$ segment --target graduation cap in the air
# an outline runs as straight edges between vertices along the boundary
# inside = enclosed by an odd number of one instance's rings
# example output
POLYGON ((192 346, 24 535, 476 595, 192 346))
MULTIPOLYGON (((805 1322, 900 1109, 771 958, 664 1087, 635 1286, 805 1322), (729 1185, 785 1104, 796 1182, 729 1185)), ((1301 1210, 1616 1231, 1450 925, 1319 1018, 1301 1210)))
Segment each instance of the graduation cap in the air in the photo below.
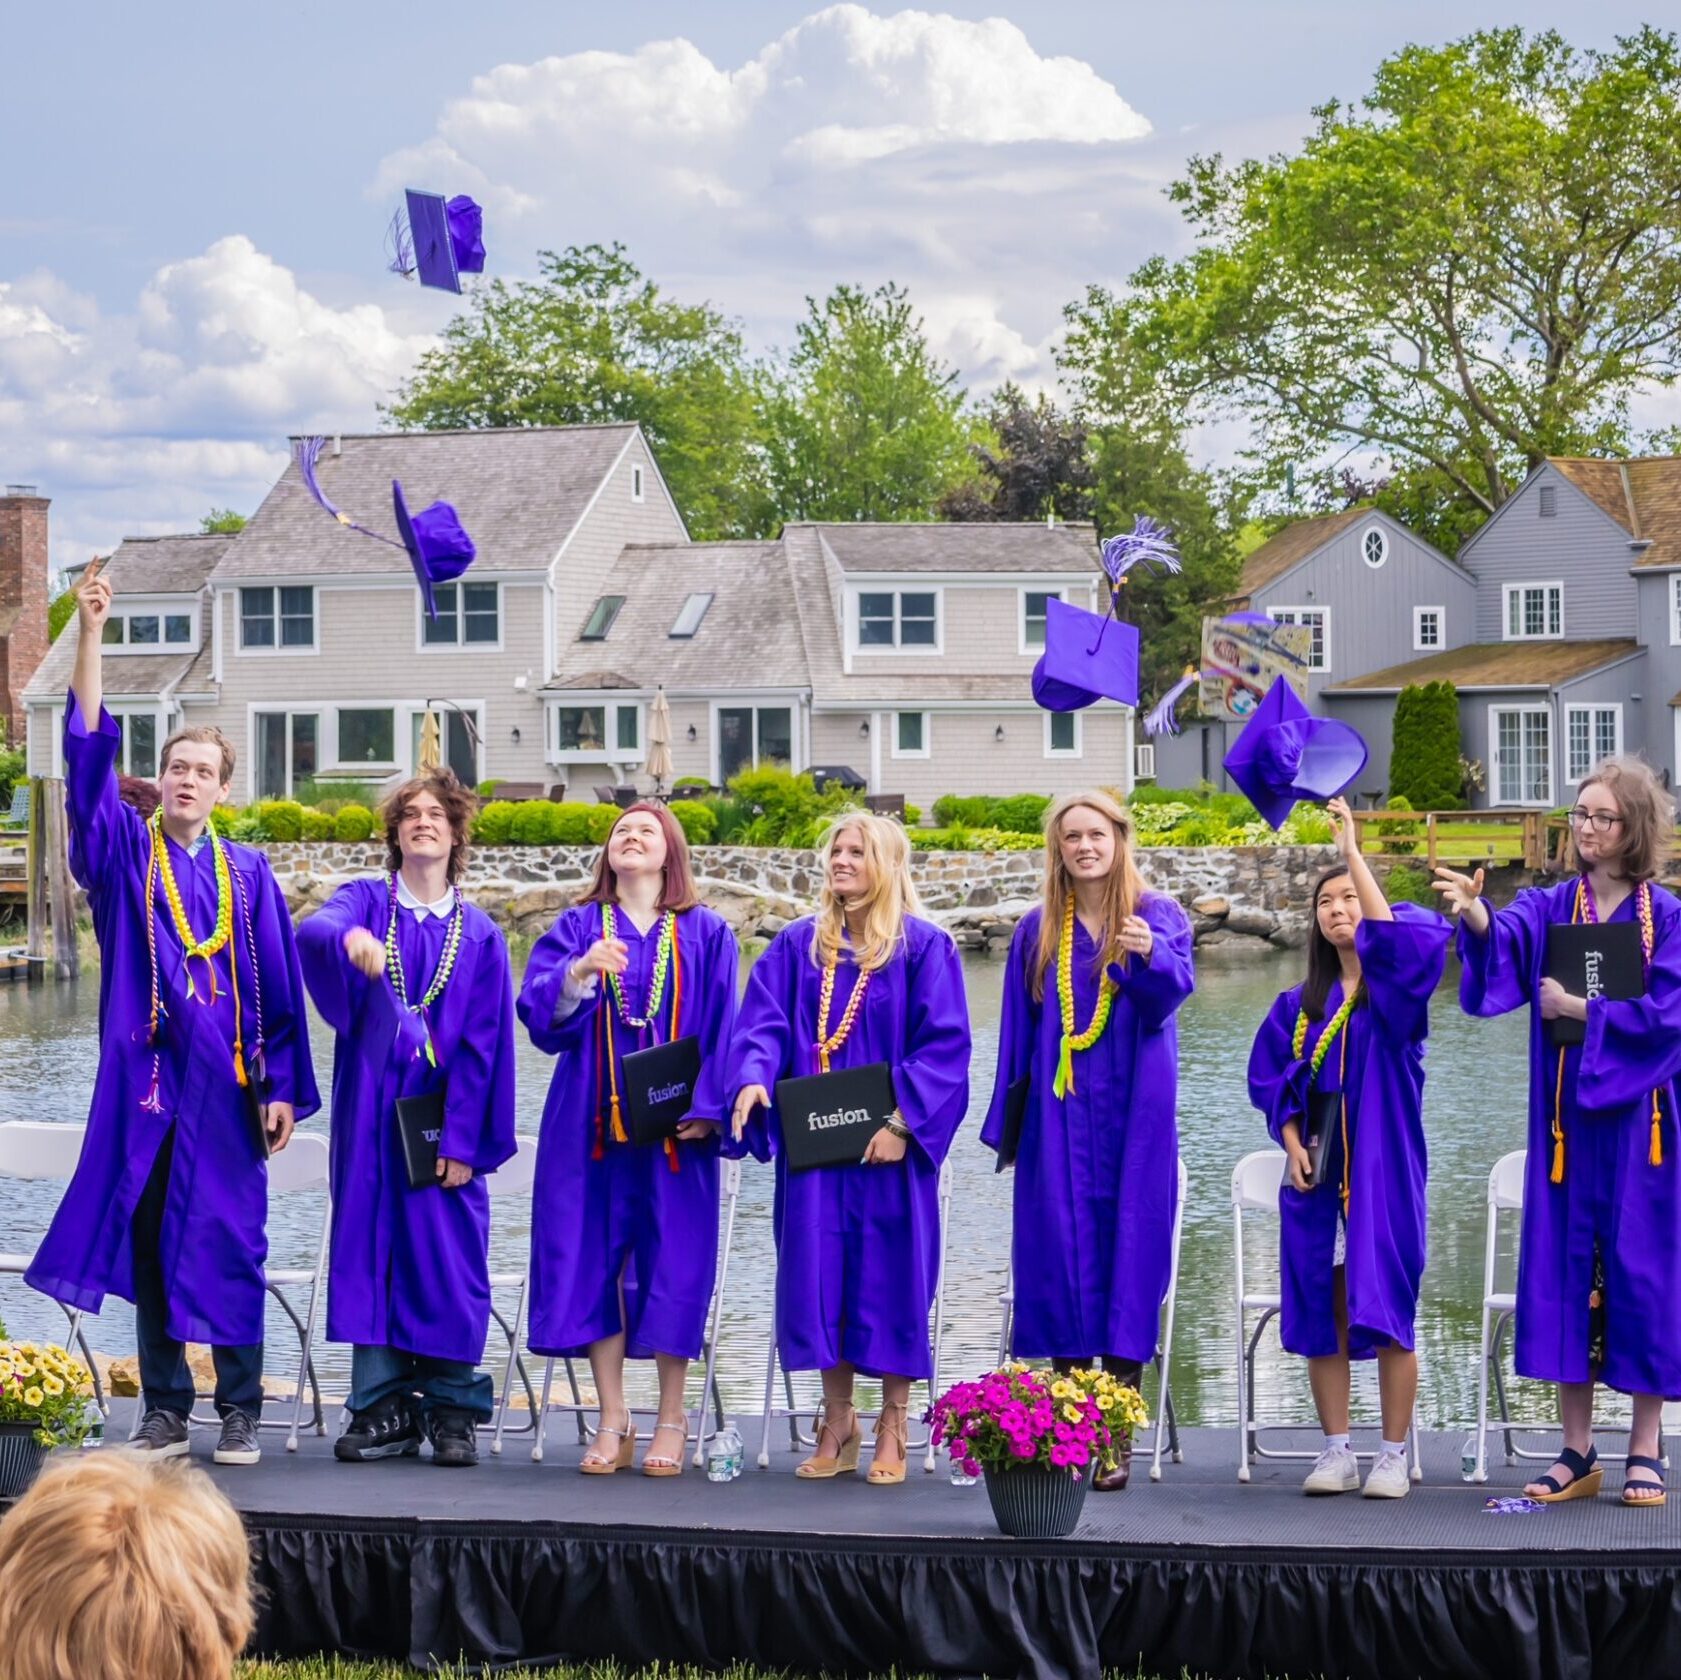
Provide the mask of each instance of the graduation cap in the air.
POLYGON ((1226 755, 1223 767, 1273 829, 1282 828, 1297 800, 1326 801, 1352 784, 1368 760, 1368 747, 1359 732, 1344 722, 1312 716, 1284 676, 1277 678, 1226 755))
POLYGON ((353 520, 328 498, 319 484, 318 464, 326 439, 314 435, 298 440, 297 457, 303 483, 314 500, 343 526, 375 540, 406 551, 414 571, 429 618, 437 618, 434 589, 459 577, 475 561, 476 548, 452 504, 438 500, 411 515, 399 481, 392 480, 393 511, 401 537, 397 540, 353 520))
POLYGON ((446 200, 442 195, 408 188, 405 193, 406 211, 394 215, 389 236, 392 272, 418 279, 421 285, 460 293, 460 274, 483 272, 485 262, 482 207, 465 194, 446 200))

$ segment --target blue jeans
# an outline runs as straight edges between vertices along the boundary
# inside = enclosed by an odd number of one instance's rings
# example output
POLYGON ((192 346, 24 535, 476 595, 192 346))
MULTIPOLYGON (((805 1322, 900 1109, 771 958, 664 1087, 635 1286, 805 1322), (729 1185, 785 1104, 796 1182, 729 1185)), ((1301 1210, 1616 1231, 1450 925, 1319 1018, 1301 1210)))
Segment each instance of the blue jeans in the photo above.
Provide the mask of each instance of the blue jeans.
POLYGON ((468 1363, 421 1356, 390 1347, 355 1345, 352 1362, 352 1389, 348 1403, 352 1412, 361 1413, 391 1395, 418 1396, 421 1415, 426 1416, 443 1407, 470 1413, 477 1422, 486 1422, 492 1417, 494 1388, 490 1377, 468 1363))

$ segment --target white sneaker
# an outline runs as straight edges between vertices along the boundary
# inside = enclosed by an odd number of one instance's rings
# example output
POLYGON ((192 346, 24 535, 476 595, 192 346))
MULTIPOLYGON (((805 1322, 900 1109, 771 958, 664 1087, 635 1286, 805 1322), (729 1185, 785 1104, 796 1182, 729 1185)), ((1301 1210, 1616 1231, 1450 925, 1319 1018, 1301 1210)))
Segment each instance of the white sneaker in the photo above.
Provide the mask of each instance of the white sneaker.
POLYGON ((1405 1497, 1411 1491, 1408 1464, 1404 1453, 1390 1451, 1380 1453, 1368 1474, 1363 1491, 1365 1498, 1397 1499, 1405 1497))
POLYGON ((1320 1454, 1303 1484, 1303 1493, 1310 1495, 1334 1495, 1358 1490, 1360 1485, 1357 1462, 1351 1450, 1346 1447, 1328 1446, 1320 1454))

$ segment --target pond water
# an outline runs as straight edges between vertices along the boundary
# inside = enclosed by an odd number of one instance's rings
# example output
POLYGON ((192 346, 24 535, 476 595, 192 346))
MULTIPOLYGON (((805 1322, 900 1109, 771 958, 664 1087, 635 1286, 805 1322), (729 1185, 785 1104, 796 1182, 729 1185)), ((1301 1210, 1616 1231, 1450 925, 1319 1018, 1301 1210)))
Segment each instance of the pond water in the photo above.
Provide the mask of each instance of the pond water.
MULTIPOLYGON (((1301 958, 1289 954, 1210 954, 1200 965, 1198 991, 1181 1012, 1180 1134, 1190 1182, 1184 1229, 1172 1382, 1180 1420, 1213 1425, 1235 1422, 1231 1168, 1243 1154, 1271 1145, 1247 1097, 1244 1073, 1253 1032, 1277 991, 1299 977, 1301 958)), ((1430 1145, 1430 1252, 1417 1325, 1422 1368, 1421 1419, 1430 1427, 1474 1418, 1487 1175, 1500 1154, 1523 1145, 1526 1068, 1524 1014, 1483 1023, 1466 1019, 1457 1007, 1455 964, 1434 1002, 1425 1123, 1430 1145)), ((975 1030, 975 1069, 969 1118, 954 1148, 943 1370, 951 1380, 990 1367, 997 1352, 1000 1295, 1008 1263, 1010 1175, 997 1176, 976 1134, 992 1087, 1003 963, 972 956, 965 963, 975 1030)), ((97 975, 72 985, 0 988, 0 1119, 82 1120, 96 1069, 97 975)), ((774 1270, 770 1223, 771 1172, 749 1161, 744 1172, 720 1343, 720 1378, 731 1410, 750 1414, 762 1390, 774 1270)), ((0 1180, 0 1250, 27 1251, 49 1219, 59 1187, 0 1180)), ((1257 1389, 1261 1415, 1311 1416, 1303 1362, 1283 1355, 1272 1333, 1263 1342, 1257 1389)), ((271 1221, 271 1263, 306 1265, 319 1229, 320 1200, 299 1196, 275 1199, 271 1221)), ((63 1316, 14 1277, 0 1277, 0 1314, 15 1335, 61 1335, 63 1316)), ((500 1270, 523 1266, 529 1234, 529 1203, 498 1202, 491 1264, 500 1270)), ((535 1133, 552 1064, 520 1035, 520 1130, 535 1133)), ((88 1332, 95 1348, 112 1355, 132 1352, 132 1311, 114 1298, 88 1332)), ((1262 1219, 1246 1244, 1256 1276, 1276 1275, 1276 1224, 1262 1219)), ((345 1392, 349 1349, 325 1347, 317 1355, 330 1394, 345 1392)), ((286 1373, 288 1328, 271 1307, 269 1372, 286 1373)), ((327 1088, 331 1038, 313 1021, 318 1074, 327 1088)), ((1376 1400, 1370 1368, 1357 1380, 1357 1405, 1376 1400)), ((651 1380, 632 1397, 652 1398, 651 1380)), ((502 1368, 493 1342, 489 1364, 502 1368)), ((1145 1387, 1154 1406, 1154 1374, 1145 1387)))

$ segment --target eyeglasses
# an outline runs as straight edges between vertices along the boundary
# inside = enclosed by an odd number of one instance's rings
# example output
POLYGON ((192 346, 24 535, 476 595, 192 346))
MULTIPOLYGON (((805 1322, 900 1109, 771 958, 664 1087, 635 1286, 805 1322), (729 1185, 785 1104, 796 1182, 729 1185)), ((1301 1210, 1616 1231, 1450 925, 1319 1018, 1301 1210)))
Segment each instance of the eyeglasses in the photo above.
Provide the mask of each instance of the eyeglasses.
POLYGON ((1623 817, 1604 811, 1589 811, 1581 807, 1574 807, 1569 814, 1570 820, 1575 827, 1582 828, 1590 826, 1597 831, 1603 833, 1624 821, 1623 817))

